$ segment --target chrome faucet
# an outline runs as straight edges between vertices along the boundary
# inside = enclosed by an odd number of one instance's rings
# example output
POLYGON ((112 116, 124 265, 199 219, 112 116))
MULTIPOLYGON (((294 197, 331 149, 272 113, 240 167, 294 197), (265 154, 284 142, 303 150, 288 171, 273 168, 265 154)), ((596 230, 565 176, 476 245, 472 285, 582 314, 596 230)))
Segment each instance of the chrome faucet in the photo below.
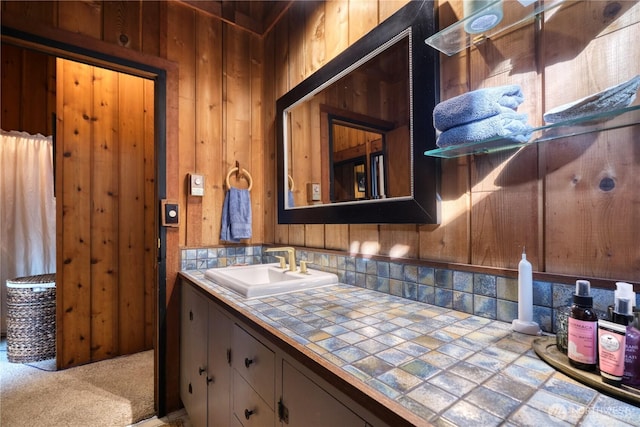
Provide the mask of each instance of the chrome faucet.
POLYGON ((264 251, 267 252, 288 252, 289 267, 289 271, 296 272, 297 268, 295 258, 295 249, 292 247, 279 247, 275 248, 269 248, 264 251))

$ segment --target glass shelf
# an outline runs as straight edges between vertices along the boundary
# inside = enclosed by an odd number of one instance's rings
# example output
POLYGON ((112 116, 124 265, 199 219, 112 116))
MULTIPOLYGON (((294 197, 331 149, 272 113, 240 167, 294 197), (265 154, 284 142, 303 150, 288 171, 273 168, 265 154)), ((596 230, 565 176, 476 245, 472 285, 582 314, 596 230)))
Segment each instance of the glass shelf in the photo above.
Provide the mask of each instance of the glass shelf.
MULTIPOLYGON (((628 107, 596 114, 543 126, 532 129, 531 136, 528 143, 518 143, 503 137, 488 139, 481 142, 462 144, 425 151, 423 155, 444 158, 454 158, 474 154, 486 154, 521 148, 526 145, 540 143, 557 139, 631 126, 640 125, 640 105, 628 107)), ((511 136, 518 136, 518 133, 511 136)))
POLYGON ((565 0, 548 0, 540 1, 520 0, 496 0, 469 16, 460 20, 426 39, 425 43, 442 52, 449 56, 454 55, 463 50, 473 45, 480 43, 488 38, 493 37, 506 30, 521 24, 527 23, 542 12, 550 10, 562 4, 565 0), (503 10, 504 18, 494 27, 482 33, 472 34, 467 33, 465 29, 465 24, 468 24, 477 18, 486 11, 496 7, 500 7, 500 3, 503 10))

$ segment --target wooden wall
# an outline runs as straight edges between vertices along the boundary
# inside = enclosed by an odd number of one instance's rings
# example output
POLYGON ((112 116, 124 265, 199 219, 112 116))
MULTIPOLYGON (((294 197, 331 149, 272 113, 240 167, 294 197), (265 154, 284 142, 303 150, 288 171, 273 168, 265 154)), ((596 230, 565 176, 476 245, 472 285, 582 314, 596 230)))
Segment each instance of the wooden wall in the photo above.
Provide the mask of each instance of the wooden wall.
POLYGON ((2 69, 1 80, 1 108, 0 125, 4 131, 20 131, 32 134, 53 135, 53 115, 55 111, 55 58, 42 53, 8 44, 2 43, 0 56, 2 69))
MULTIPOLYGON (((182 3, 146 1, 134 2, 71 1, 55 2, 2 1, 2 24, 21 21, 34 33, 55 29, 68 32, 70 39, 94 40, 102 46, 109 46, 114 56, 133 51, 140 57, 168 59, 179 68, 178 99, 168 99, 168 116, 177 115, 177 125, 167 127, 167 195, 180 203, 180 229, 168 232, 167 305, 172 302, 180 247, 217 245, 226 172, 237 161, 255 177, 252 199, 254 218, 252 243, 281 243, 349 252, 389 254, 395 245, 405 245, 402 257, 434 261, 515 268, 523 244, 536 270, 640 281, 639 228, 633 221, 640 216, 638 158, 632 142, 640 139, 637 127, 549 143, 515 153, 470 157, 443 162, 443 222, 439 225, 277 225, 275 197, 275 100, 405 4, 406 0, 296 1, 263 37, 182 3), (186 177, 189 172, 202 173, 207 181, 204 198, 187 197, 186 177), (609 177, 615 185, 612 190, 603 191, 600 182, 609 177)), ((522 107, 537 125, 544 110, 640 74, 639 50, 618 47, 635 45, 640 33, 640 4, 625 2, 586 2, 562 8, 561 12, 548 17, 541 32, 531 25, 450 58, 442 57, 442 99, 479 87, 519 82, 524 87, 526 100, 522 107)), ((440 22, 445 26, 461 15, 461 3, 453 1, 440 1, 440 22)), ((179 406, 175 370, 169 373, 166 391, 169 409, 179 406)), ((169 347, 177 346, 177 334, 171 330, 175 314, 167 314, 169 347)), ((172 354, 167 355, 170 366, 178 360, 172 354)), ((250 7, 261 7, 262 2, 251 2, 250 7)))
MULTIPOLYGON (((199 10, 186 3, 171 1, 112 2, 108 1, 1 1, 2 23, 29 33, 60 39, 75 45, 162 68, 166 66, 177 71, 178 79, 172 74, 168 77, 166 177, 167 197, 180 204, 180 228, 167 231, 166 317, 160 320, 166 323, 167 370, 163 373, 166 379, 160 390, 166 411, 179 408, 177 354, 171 350, 178 349, 176 275, 179 268, 179 248, 189 246, 219 245, 220 213, 224 196, 224 181, 228 170, 237 161, 255 178, 251 194, 253 214, 253 237, 248 243, 261 243, 268 240, 264 230, 273 229, 275 194, 265 186, 265 175, 272 181, 276 170, 265 173, 265 166, 273 163, 264 147, 263 40, 257 32, 243 29, 233 22, 241 21, 251 28, 262 28, 251 23, 247 15, 266 15, 269 2, 242 2, 224 5, 221 10, 223 18, 199 10), (205 197, 187 197, 187 174, 196 172, 205 175, 205 197)), ((9 101, 27 102, 31 99, 26 92, 6 91, 16 98, 9 101)), ((3 123, 5 119, 5 90, 3 77, 3 123)), ((235 183, 232 179, 232 185, 247 185, 243 181, 235 183)), ((3 76, 8 67, 3 63, 3 76)))
MULTIPOLYGON (((640 214, 640 203, 637 144, 640 139, 640 126, 558 140, 502 154, 470 156, 442 162, 442 223, 438 225, 279 225, 274 221, 273 240, 278 243, 355 252, 388 255, 396 244, 407 246, 402 257, 501 268, 516 268, 523 246, 536 271, 575 276, 640 281, 640 252, 637 245, 640 233, 636 220, 640 214)), ((441 99, 446 99, 473 89, 510 84, 521 84, 526 99, 518 111, 528 114, 531 125, 542 125, 542 114, 546 110, 596 92, 640 74, 640 50, 619 48, 640 38, 640 4, 632 1, 604 2, 569 2, 546 16, 539 29, 534 23, 509 32, 451 57, 441 55, 441 99)), ((265 40, 265 58, 274 60, 265 63, 265 110, 268 125, 274 119, 269 107, 276 99, 348 46, 405 2, 346 1, 296 2, 265 40)), ((460 1, 440 1, 439 13, 442 28, 462 17, 460 1)), ((273 144, 272 127, 267 127, 267 143, 273 144)))

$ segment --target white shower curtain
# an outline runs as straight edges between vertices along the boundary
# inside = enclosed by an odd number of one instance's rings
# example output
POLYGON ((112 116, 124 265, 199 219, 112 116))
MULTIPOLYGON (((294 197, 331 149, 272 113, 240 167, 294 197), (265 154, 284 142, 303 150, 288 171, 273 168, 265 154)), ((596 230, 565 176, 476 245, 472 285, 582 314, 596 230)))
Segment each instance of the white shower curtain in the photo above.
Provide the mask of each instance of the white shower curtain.
POLYGON ((6 332, 6 280, 25 276, 49 273, 55 273, 56 263, 56 245, 55 241, 56 227, 56 214, 54 192, 52 138, 20 132, 13 132, 0 131, 0 285, 1 293, 0 315, 2 332, 6 332))

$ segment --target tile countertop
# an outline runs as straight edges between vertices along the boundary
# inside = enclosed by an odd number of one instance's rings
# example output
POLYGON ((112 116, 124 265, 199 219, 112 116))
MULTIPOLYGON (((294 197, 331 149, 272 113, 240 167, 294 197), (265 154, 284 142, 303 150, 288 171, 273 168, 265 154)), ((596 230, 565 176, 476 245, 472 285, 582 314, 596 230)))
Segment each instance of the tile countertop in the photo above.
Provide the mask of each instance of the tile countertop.
POLYGON ((232 310, 317 361, 378 401, 411 420, 424 420, 424 424, 463 426, 473 425, 492 426, 576 425, 585 426, 640 426, 640 408, 602 394, 571 379, 539 359, 530 345, 535 337, 513 332, 510 324, 352 286, 340 284, 316 289, 262 298, 246 299, 204 278, 204 271, 181 271, 181 276, 203 289, 232 310))

